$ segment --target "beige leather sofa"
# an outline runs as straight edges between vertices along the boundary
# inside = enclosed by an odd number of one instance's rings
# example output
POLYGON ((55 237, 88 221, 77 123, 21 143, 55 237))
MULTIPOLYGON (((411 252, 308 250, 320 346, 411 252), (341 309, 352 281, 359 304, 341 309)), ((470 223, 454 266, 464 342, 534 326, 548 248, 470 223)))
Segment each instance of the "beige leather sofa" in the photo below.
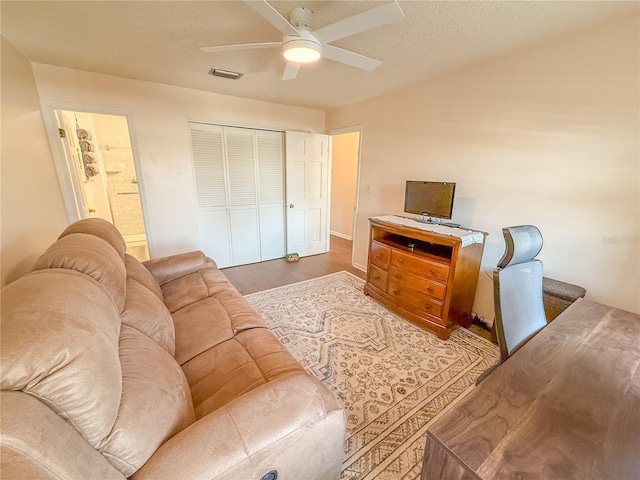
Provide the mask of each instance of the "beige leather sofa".
POLYGON ((311 479, 337 478, 340 472, 345 428, 344 412, 328 390, 299 365, 209 258, 199 251, 148 261, 144 265, 125 253, 125 242, 112 224, 96 218, 73 223, 36 262, 32 272, 3 288, 1 339, 1 478, 140 479, 274 479, 311 479))

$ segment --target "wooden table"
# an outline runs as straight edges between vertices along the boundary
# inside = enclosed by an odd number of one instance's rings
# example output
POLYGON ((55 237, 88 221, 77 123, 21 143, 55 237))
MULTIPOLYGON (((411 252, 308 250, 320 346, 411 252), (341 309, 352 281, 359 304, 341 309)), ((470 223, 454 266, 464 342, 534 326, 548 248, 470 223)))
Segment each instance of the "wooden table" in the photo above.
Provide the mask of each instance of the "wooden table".
POLYGON ((640 479, 640 316, 580 298, 488 377, 469 395, 428 429, 421 480, 519 479, 566 479, 625 480, 640 479))

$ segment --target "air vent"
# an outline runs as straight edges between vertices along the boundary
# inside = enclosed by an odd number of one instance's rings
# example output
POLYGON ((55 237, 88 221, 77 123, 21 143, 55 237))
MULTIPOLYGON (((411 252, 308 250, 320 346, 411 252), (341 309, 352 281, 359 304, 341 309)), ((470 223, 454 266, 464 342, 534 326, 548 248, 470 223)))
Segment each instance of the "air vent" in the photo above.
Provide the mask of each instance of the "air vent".
POLYGON ((215 76, 236 80, 243 76, 243 74, 226 70, 221 69, 211 68, 211 69, 208 73, 215 76))

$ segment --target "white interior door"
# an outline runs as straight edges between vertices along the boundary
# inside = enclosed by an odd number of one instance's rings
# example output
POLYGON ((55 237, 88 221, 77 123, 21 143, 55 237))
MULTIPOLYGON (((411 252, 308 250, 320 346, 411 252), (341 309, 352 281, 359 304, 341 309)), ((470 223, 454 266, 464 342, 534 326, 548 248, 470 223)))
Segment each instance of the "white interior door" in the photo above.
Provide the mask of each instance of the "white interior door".
POLYGON ((328 173, 329 137, 325 135, 286 131, 285 135, 286 165, 287 231, 287 252, 305 256, 323 253, 327 252, 328 189, 329 180, 328 173))

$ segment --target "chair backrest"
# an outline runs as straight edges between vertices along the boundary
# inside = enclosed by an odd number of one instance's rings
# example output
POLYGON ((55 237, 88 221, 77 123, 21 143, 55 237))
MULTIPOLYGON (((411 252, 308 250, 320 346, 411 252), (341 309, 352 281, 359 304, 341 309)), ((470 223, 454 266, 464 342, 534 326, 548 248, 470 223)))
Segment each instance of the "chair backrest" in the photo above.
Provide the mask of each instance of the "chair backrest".
POLYGON ((541 251, 543 242, 541 233, 534 225, 525 225, 502 228, 506 243, 506 250, 494 273, 495 326, 501 353, 501 361, 505 360, 547 324, 544 310, 542 285, 543 279, 543 263, 533 258, 541 251))

